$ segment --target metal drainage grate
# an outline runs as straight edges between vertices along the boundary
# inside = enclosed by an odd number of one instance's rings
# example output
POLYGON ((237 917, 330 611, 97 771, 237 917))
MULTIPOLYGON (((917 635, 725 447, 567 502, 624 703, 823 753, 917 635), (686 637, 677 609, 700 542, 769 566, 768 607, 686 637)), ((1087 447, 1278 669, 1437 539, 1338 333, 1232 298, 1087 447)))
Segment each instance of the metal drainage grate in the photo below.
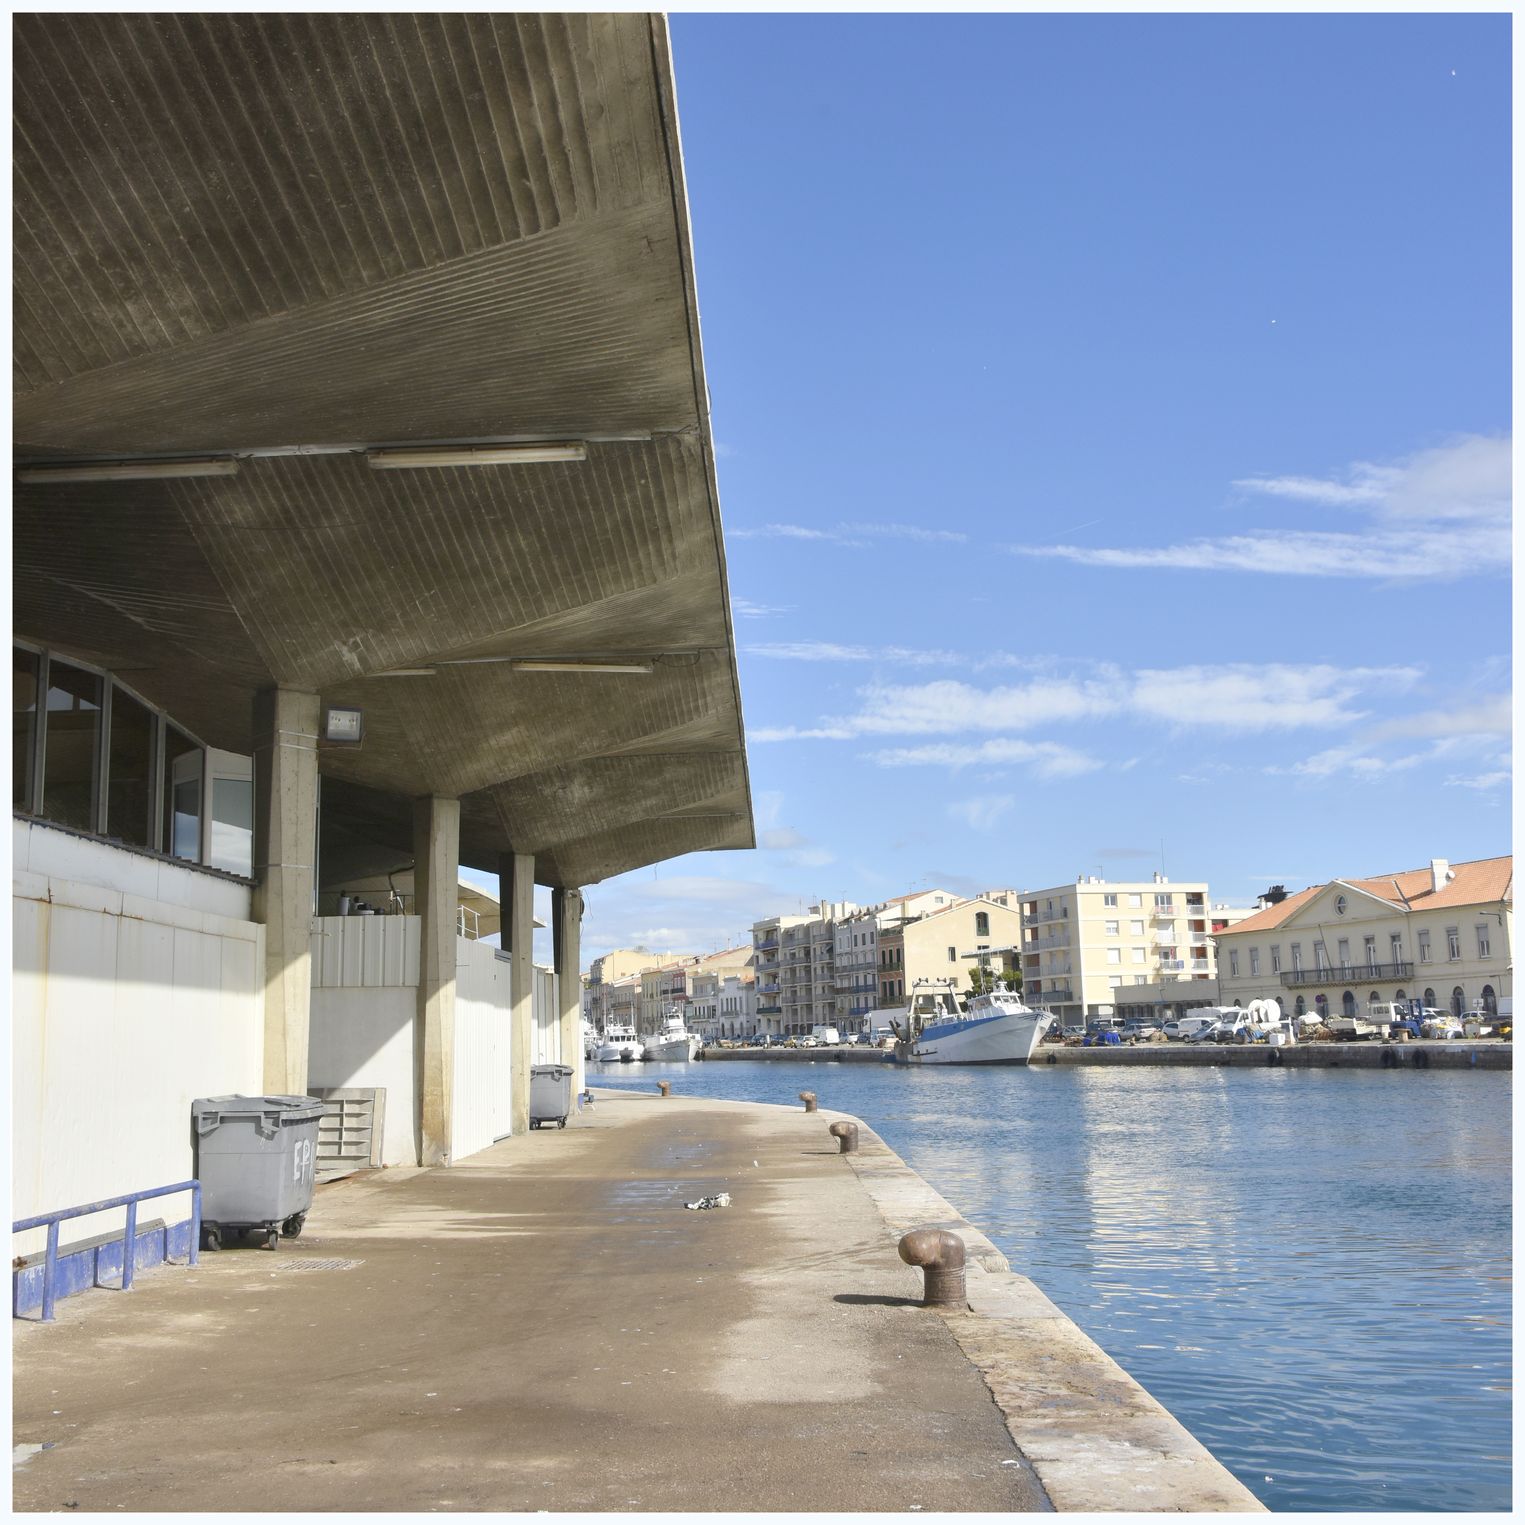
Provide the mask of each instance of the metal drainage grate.
POLYGON ((363 1260, 338 1258, 314 1258, 310 1259, 294 1259, 278 1268, 280 1271, 289 1272, 339 1270, 349 1270, 365 1264, 363 1260))

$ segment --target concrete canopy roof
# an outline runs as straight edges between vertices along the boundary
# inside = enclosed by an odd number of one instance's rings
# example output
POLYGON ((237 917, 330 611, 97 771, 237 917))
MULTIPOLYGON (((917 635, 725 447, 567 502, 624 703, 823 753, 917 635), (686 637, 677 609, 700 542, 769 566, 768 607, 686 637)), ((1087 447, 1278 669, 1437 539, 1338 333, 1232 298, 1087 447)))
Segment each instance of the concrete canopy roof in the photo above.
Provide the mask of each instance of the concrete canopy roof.
POLYGON ((15 495, 16 631, 109 667, 213 746, 250 751, 252 694, 278 684, 366 710, 364 744, 321 752, 325 828, 407 855, 411 798, 429 793, 462 798, 462 862, 493 871, 500 852, 534 853, 539 882, 573 887, 690 850, 753 846, 752 820, 666 24, 651 15, 160 14, 28 14, 15 17, 15 441, 19 463, 238 456, 237 476, 17 486, 15 495), (587 443, 583 461, 377 471, 366 450, 515 441, 587 443), (648 660, 647 675, 519 671, 496 659, 517 658, 648 660), (447 661, 429 676, 377 676, 447 661))

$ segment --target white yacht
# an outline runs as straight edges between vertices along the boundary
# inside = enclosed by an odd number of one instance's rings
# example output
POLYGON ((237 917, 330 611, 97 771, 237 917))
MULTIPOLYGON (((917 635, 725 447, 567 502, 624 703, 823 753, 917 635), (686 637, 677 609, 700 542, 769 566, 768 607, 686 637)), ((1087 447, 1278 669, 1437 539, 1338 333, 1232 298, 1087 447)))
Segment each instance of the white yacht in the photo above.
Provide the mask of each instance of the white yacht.
POLYGON ((584 1059, 591 1060, 596 1058, 599 1044, 599 1037, 593 1025, 584 1018, 581 1024, 581 1031, 584 1059))
POLYGON ((1055 1019, 1052 1014, 1027 1007, 1016 994, 1001 989, 969 997, 966 1009, 960 1009, 951 981, 914 986, 905 1014, 892 1025, 895 1033, 894 1062, 909 1064, 1028 1064, 1040 1039, 1055 1019))
POLYGON ((641 1058, 643 1044, 634 1027, 626 1023, 611 1023, 606 1025, 596 1056, 599 1062, 632 1061, 641 1058))
POLYGON ((682 1014, 674 1009, 666 1014, 662 1028, 646 1040, 644 1056, 647 1060, 667 1062, 686 1062, 693 1059, 700 1045, 699 1035, 687 1031, 682 1014))

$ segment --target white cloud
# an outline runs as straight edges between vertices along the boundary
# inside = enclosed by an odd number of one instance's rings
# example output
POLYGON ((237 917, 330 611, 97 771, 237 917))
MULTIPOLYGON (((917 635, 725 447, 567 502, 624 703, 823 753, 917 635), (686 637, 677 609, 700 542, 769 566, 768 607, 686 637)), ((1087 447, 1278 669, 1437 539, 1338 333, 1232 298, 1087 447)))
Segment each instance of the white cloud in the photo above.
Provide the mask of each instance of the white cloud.
POLYGON ((1512 699, 1507 693, 1488 696, 1450 710, 1438 710, 1392 720, 1373 729, 1369 734, 1371 740, 1399 737, 1419 738, 1476 735, 1508 735, 1512 733, 1512 699))
POLYGON ((1355 530, 1253 529, 1225 537, 1205 537, 1162 547, 1089 547, 1066 544, 1010 547, 1018 554, 1117 568, 1249 572, 1316 577, 1439 580, 1506 571, 1511 563, 1511 441, 1508 437, 1468 436, 1389 465, 1356 464, 1340 480, 1292 476, 1243 478, 1234 487, 1268 497, 1362 511, 1369 523, 1355 530))
POLYGON ((845 727, 833 726, 806 728, 784 726, 780 727, 761 727, 750 729, 747 733, 747 742, 752 743, 767 743, 797 740, 848 740, 854 733, 845 727))
POLYGON ((824 641, 756 643, 743 648, 745 654, 772 659, 808 662, 892 662, 910 666, 932 666, 957 664, 962 660, 957 653, 947 651, 894 647, 879 648, 843 645, 824 641))
POLYGON ((743 598, 732 598, 732 610, 735 615, 742 618, 756 619, 767 618, 791 612, 795 606, 770 605, 743 598))
POLYGON ((770 523, 759 526, 729 528, 726 532, 728 539, 762 539, 775 538, 799 540, 860 548, 873 539, 897 539, 928 543, 962 544, 968 542, 966 533, 893 523, 842 523, 826 528, 784 523, 770 523))
POLYGON ((1000 738, 972 744, 936 743, 916 747, 884 749, 869 756, 880 767, 922 766, 935 765, 957 770, 972 766, 1028 765, 1037 777, 1058 778, 1076 776, 1101 769, 1105 764, 1100 760, 1054 742, 1031 742, 1010 738, 1000 738))
POLYGON ((982 831, 993 828, 1015 805, 1015 797, 1010 795, 973 797, 947 805, 947 813, 952 819, 961 821, 973 830, 982 831))
POLYGON ((1512 771, 1507 768, 1473 776, 1451 775, 1444 780, 1447 787, 1464 787, 1480 791, 1509 786, 1512 782, 1512 771))
POLYGON ((1365 712, 1351 707, 1363 693, 1407 687, 1421 675, 1417 669, 1400 667, 1340 669, 1329 665, 1255 664, 1226 664, 1221 666, 1139 671, 1129 704, 1138 713, 1183 726, 1204 726, 1242 732, 1338 726, 1361 718, 1365 712))

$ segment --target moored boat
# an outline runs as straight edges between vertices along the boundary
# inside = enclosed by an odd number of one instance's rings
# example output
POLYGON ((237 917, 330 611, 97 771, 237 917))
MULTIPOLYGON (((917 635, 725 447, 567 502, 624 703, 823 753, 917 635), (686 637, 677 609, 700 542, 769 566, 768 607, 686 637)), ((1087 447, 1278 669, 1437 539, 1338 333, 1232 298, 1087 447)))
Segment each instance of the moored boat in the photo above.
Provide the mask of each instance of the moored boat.
POLYGON ((1052 1014, 1028 1007, 1011 991, 995 990, 971 996, 962 1010, 950 983, 915 986, 903 1017, 892 1025, 895 1031, 894 1062, 908 1064, 1028 1064, 1043 1034, 1055 1020, 1052 1014))
POLYGON ((596 1057, 601 1062, 630 1062, 640 1058, 642 1053, 642 1041, 632 1025, 612 1022, 606 1026, 596 1057))
POLYGON ((686 1062, 692 1060, 700 1045, 700 1038, 687 1030, 681 1013, 673 1009, 667 1013, 661 1030, 647 1039, 643 1056, 646 1060, 665 1062, 686 1062))

